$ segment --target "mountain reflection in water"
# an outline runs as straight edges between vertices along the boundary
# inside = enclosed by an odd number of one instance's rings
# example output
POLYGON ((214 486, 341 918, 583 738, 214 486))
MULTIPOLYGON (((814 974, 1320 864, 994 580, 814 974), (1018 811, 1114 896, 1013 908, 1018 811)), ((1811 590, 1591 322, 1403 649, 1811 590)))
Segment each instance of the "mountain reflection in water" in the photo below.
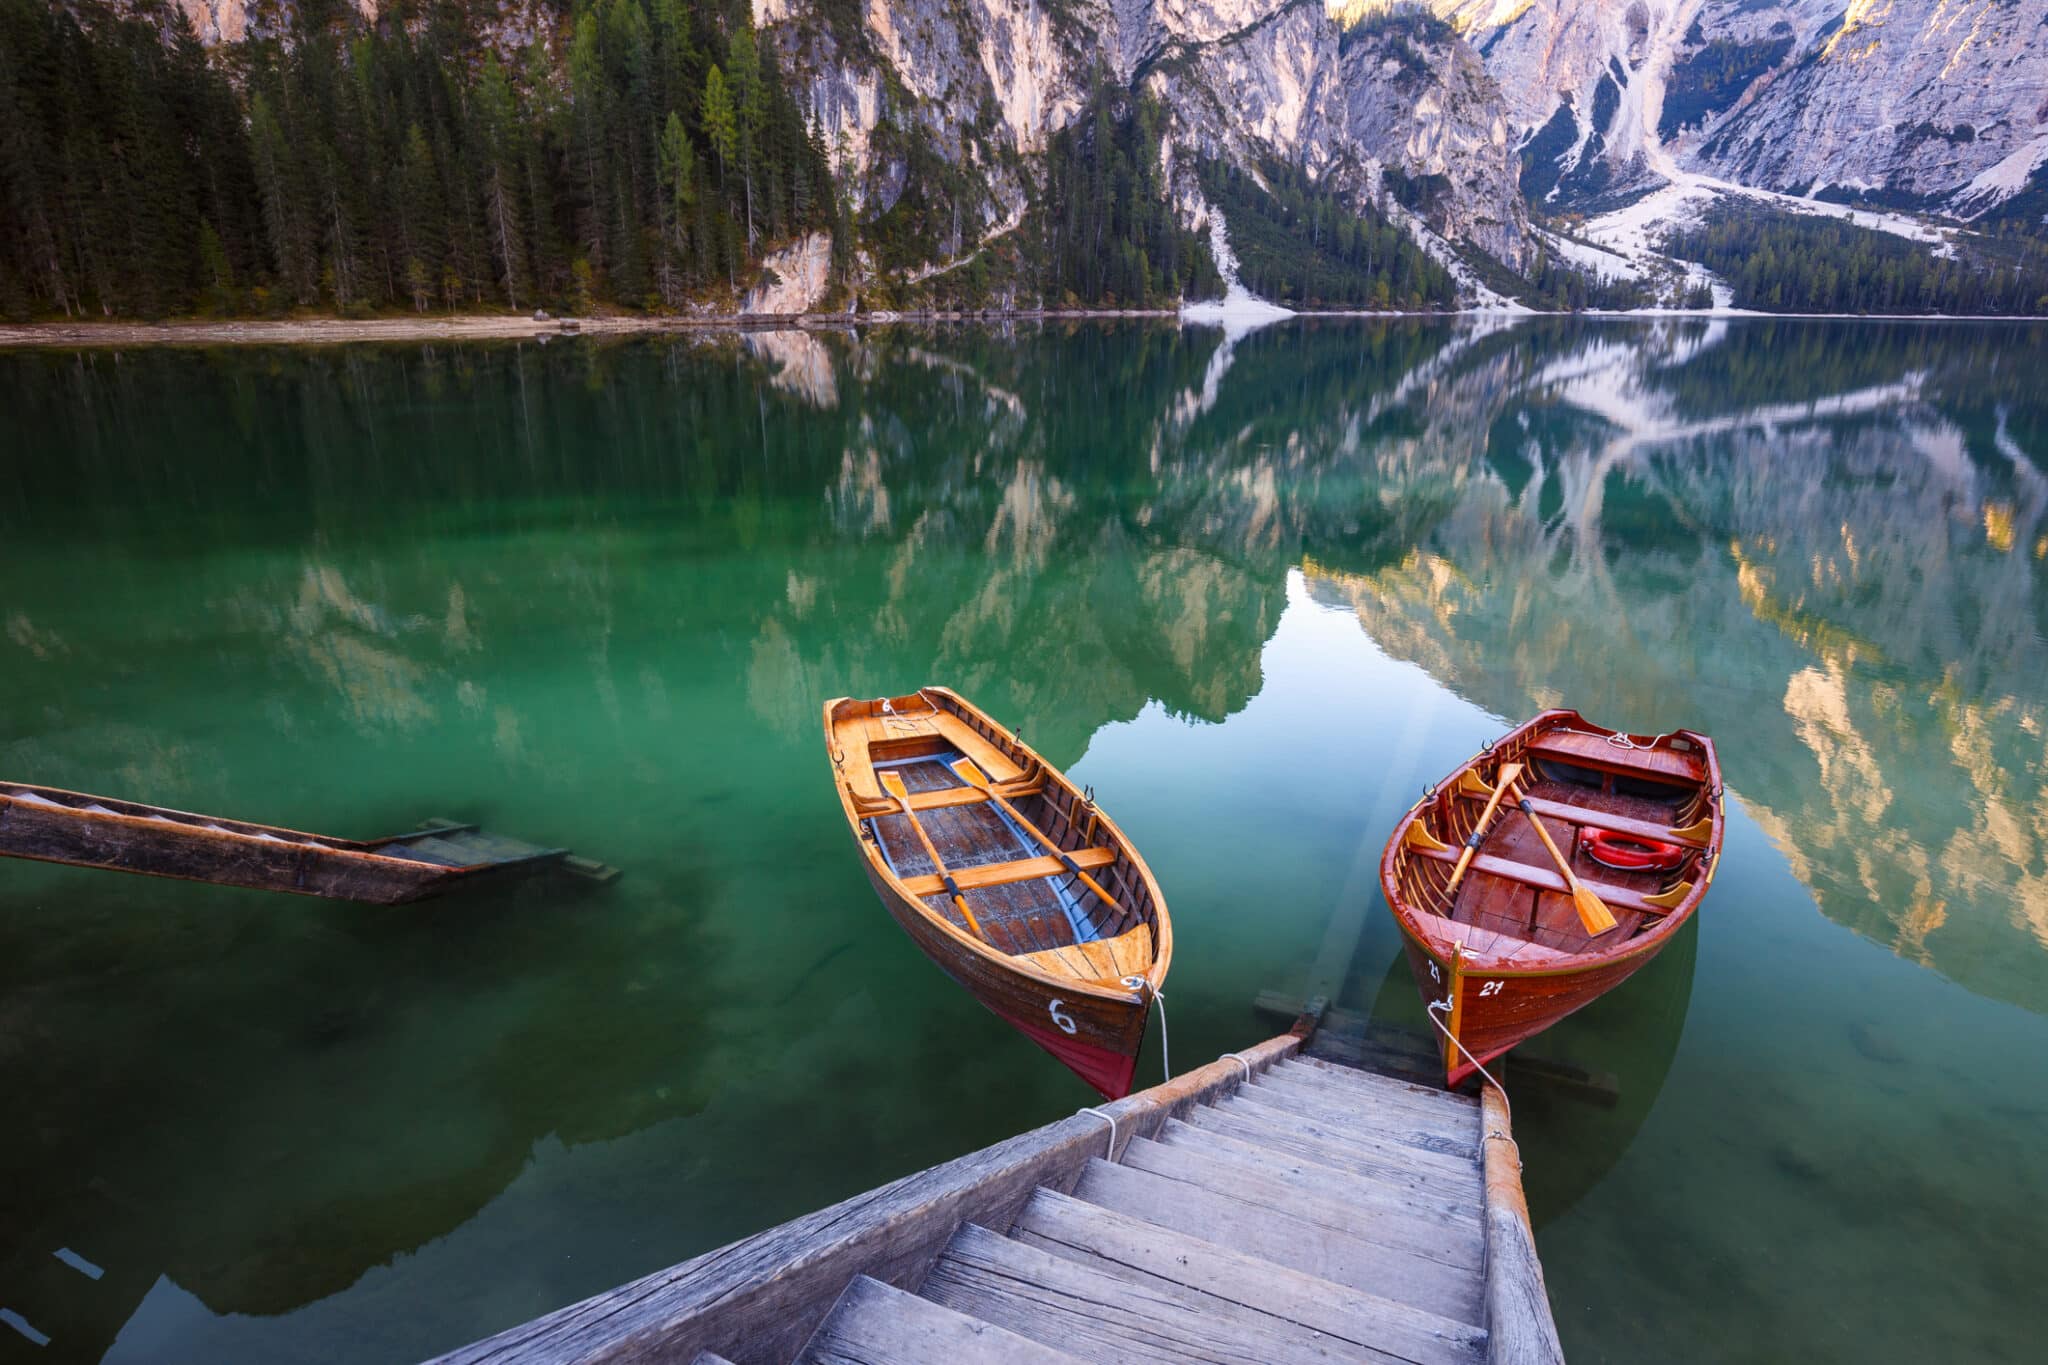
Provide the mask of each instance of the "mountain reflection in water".
MULTIPOLYGON (((1407 798, 1494 724, 1563 701, 1608 724, 1714 733, 1736 798, 1826 917, 1979 995, 2048 1014, 2048 738, 2043 737, 2048 428, 2040 327, 1762 322, 1308 322, 1237 336, 1163 326, 781 333, 621 344, 0 356, 0 430, 39 453, 0 478, 0 775, 359 836, 446 814, 573 846, 627 870, 617 887, 571 901, 542 886, 391 912, 0 863, 0 1087, 20 1101, 0 1140, 0 1289, 55 1339, 43 1359, 321 1359, 425 1354, 1073 1108, 1082 1098, 915 957, 866 893, 836 822, 815 727, 821 699, 947 681, 1094 781, 1147 850, 1182 923, 1173 1037, 1183 1066, 1253 1035, 1249 1002, 1314 956, 1331 896, 1377 893, 1346 875, 1407 798), (1255 921, 1233 893, 1224 822, 1243 819, 1271 841, 1277 891, 1255 921), (95 1299, 49 1253, 69 1244, 109 1268, 95 1299), (820 1155, 816 1097, 851 1115, 820 1155), (1389 690, 1364 706, 1341 690, 1358 667, 1389 690), (1392 733, 1430 715, 1429 745, 1392 733)), ((1564 1041, 1634 1089, 1578 1169, 1545 1175, 1561 1209, 1605 1175, 1651 1107, 1682 1032, 1692 944, 1662 991, 1574 1019, 1564 1041)), ((1703 945, 1692 1004, 1714 996, 1703 945)))

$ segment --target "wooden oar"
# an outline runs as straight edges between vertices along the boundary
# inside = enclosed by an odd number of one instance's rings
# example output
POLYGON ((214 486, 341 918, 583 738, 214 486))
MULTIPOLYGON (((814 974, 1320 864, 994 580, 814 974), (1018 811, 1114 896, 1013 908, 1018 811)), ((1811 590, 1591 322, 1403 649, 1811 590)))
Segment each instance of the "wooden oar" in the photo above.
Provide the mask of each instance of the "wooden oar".
POLYGON ((1444 892, 1446 899, 1455 891, 1477 852, 1486 835, 1489 823, 1504 795, 1523 770, 1520 763, 1509 762, 1501 765, 1496 777, 1496 784, 1465 843, 1465 847, 1459 856, 1444 892))
POLYGON ((1019 812, 1011 802, 995 790, 990 778, 970 759, 962 758, 952 765, 953 771, 970 785, 986 793, 995 803, 1077 877, 1119 918, 1123 915, 1122 907, 1099 883, 1076 863, 1070 854, 1019 812))
POLYGON ((1555 862, 1570 891, 1575 909, 1587 933, 1597 936, 1615 928, 1617 921, 1603 901, 1580 881, 1525 796, 1517 806, 1527 817, 1555 862))
POLYGON ((966 902, 962 892, 922 825, 910 802, 909 794, 900 773, 883 769, 877 774, 883 787, 898 801, 902 812, 908 819, 915 834, 925 850, 950 897, 976 935, 988 941, 987 937, 966 902))

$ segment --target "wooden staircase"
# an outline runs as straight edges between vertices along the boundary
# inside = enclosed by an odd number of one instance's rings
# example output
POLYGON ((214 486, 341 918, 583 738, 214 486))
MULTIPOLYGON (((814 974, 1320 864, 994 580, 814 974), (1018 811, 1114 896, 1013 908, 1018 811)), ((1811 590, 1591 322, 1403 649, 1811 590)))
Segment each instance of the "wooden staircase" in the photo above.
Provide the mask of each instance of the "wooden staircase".
POLYGON ((1118 1361, 1256 1362, 1345 1361, 1561 1365, 1562 1358, 1521 1190, 1520 1165, 1503 1096, 1489 1089, 1477 1101, 1314 1055, 1317 1013, 1305 1013, 1296 1028, 1131 1095, 1011 1137, 507 1329, 438 1358, 439 1365, 744 1365, 1118 1361))
POLYGON ((1154 1137, 1132 1137, 1116 1163, 1093 1157, 1069 1193, 1038 1186, 1009 1227, 962 1223, 912 1294, 865 1275, 855 1278, 796 1358, 805 1365, 962 1365, 966 1362, 1480 1362, 1487 1359, 1481 1108, 1477 1101, 1318 1060, 1281 1060, 1237 1091, 1165 1120, 1154 1137))

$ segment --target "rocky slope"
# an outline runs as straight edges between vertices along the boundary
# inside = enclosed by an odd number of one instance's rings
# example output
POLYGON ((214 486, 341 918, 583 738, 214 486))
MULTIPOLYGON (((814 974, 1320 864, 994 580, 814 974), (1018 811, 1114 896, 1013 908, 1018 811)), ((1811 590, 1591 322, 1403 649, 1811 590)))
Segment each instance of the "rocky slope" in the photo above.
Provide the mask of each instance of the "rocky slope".
POLYGON ((2048 162, 2048 15, 2027 0, 1430 0, 1485 57, 1517 135, 1532 153, 1532 189, 1553 202, 1594 204, 1691 173, 1767 190, 1870 196, 1879 202, 1977 217, 2023 190, 2048 162))

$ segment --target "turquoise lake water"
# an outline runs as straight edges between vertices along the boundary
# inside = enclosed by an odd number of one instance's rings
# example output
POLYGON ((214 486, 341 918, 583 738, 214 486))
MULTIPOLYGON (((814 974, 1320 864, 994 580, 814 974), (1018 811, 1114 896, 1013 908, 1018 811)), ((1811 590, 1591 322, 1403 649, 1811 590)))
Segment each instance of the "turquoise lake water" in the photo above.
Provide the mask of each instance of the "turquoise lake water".
POLYGON ((0 1361, 409 1362, 1088 1104, 1086 1088, 954 988, 894 928, 861 875, 833 796, 817 717, 824 698, 953 685, 1095 789, 1158 874, 1177 926, 1169 1005, 1173 1063, 1182 1070, 1278 1030, 1252 1010, 1260 991, 1298 991, 1334 910, 1370 904, 1343 1005, 1401 1018, 1416 1006, 1373 875, 1379 848, 1414 795, 1515 719, 1556 703, 1637 732, 1692 726, 1716 736, 1732 798, 1727 857, 1696 923, 1652 969, 1543 1039, 1542 1052, 1617 1080, 1612 1108, 1518 1088, 1515 1114, 1553 1305, 1573 1361, 2039 1359, 2048 1172, 2048 330, 2039 326, 1755 321, 1293 322, 1243 336, 1154 325, 919 330, 481 346, 0 354, 0 776, 361 838, 449 816, 618 865, 613 887, 521 886, 384 909, 5 861, 0 877, 0 1304, 52 1339, 41 1350, 0 1329, 0 1361), (95 1282, 53 1257, 63 1247, 105 1269, 95 1282))

